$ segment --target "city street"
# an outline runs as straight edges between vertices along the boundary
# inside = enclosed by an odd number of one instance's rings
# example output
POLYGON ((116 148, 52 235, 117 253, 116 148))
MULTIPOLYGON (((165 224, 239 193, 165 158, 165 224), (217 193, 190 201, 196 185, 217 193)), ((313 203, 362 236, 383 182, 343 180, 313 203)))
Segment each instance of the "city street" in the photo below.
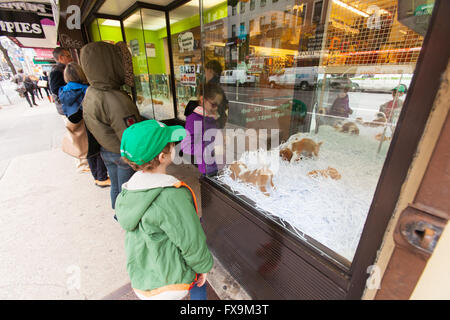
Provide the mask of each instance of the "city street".
MULTIPOLYGON (((246 112, 256 110, 274 109, 282 104, 295 99, 301 100, 309 107, 320 99, 318 92, 312 89, 303 91, 297 89, 282 87, 277 88, 259 87, 247 87, 223 86, 227 98, 230 104, 229 121, 237 125, 245 125, 242 119, 246 112)), ((362 117, 364 121, 370 121, 374 119, 377 112, 382 104, 392 99, 392 95, 388 93, 360 92, 349 92, 349 101, 350 107, 354 112, 350 118, 362 117)), ((331 107, 333 100, 336 96, 336 92, 326 92, 323 98, 323 107, 331 107)))

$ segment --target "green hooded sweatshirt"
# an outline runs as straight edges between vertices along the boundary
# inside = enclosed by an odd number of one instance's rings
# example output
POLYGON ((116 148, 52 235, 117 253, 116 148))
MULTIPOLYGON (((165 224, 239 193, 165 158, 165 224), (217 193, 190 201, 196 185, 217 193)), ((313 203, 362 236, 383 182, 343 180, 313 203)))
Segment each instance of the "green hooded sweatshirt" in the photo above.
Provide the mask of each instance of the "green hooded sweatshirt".
POLYGON ((206 244, 206 239, 194 206, 193 197, 189 189, 185 187, 174 187, 179 181, 170 175, 146 173, 140 171, 135 173, 131 179, 122 186, 122 190, 116 201, 116 213, 119 223, 126 231, 125 245, 127 260, 127 268, 133 288, 141 290, 152 290, 174 284, 191 284, 195 279, 196 273, 206 273, 210 271, 213 265, 213 258, 206 244))

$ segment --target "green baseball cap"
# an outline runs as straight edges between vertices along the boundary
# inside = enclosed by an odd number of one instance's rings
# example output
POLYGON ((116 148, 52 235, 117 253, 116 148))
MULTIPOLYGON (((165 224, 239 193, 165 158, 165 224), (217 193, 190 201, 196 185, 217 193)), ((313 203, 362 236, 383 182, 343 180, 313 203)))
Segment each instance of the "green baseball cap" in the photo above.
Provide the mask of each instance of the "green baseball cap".
POLYGON ((150 161, 160 154, 166 145, 171 142, 177 142, 183 140, 186 135, 186 130, 181 126, 168 126, 156 120, 146 120, 132 125, 125 130, 122 136, 120 151, 122 156, 135 163, 141 165, 150 161))
POLYGON ((407 90, 405 85, 401 84, 396 87, 392 89, 392 91, 396 91, 400 92, 405 93, 406 91, 407 90))

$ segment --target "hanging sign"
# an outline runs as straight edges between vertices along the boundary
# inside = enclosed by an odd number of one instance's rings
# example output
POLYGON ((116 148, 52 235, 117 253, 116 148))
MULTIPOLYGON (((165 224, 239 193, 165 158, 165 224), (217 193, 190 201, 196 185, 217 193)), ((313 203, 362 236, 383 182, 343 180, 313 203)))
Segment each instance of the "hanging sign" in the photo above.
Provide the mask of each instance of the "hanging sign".
POLYGON ((180 52, 182 53, 185 51, 192 52, 194 49, 194 42, 195 44, 194 36, 192 32, 186 32, 178 35, 178 43, 180 52))
POLYGON ((43 3, 12 2, 11 2, 2 2, 0 5, 0 35, 15 37, 38 38, 45 38, 45 34, 42 25, 41 20, 48 18, 52 20, 52 13, 51 6, 43 3))

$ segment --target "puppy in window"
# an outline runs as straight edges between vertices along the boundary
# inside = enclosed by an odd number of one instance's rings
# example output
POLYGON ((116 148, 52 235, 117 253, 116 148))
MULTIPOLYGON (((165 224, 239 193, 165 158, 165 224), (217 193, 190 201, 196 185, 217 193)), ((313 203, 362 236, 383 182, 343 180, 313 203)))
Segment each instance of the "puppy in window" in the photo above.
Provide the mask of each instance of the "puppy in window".
POLYGON ((260 169, 250 170, 247 167, 244 163, 238 161, 232 163, 229 168, 231 172, 231 178, 236 181, 243 181, 241 182, 252 184, 259 188, 260 191, 266 196, 270 196, 269 190, 275 188, 272 180, 273 174, 271 170, 265 167, 260 169))
POLYGON ((339 131, 339 132, 348 133, 354 135, 359 135, 359 129, 355 122, 346 122, 342 124, 335 127, 335 129, 339 131))
POLYGON ((308 158, 317 157, 321 146, 324 143, 322 142, 317 143, 311 139, 305 138, 299 141, 294 141, 284 148, 280 150, 280 156, 283 160, 292 162, 300 160, 304 158, 308 158))

